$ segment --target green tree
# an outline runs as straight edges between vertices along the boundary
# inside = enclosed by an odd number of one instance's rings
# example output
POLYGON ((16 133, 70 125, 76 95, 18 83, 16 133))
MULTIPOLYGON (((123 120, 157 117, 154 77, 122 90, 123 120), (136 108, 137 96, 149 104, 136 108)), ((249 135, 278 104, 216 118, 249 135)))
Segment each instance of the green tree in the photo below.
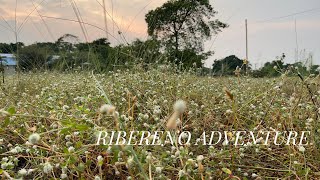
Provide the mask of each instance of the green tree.
POLYGON ((162 54, 160 51, 160 42, 157 40, 153 39, 149 39, 145 41, 139 40, 141 39, 137 39, 130 44, 131 51, 131 55, 135 58, 140 60, 144 63, 148 64, 153 63, 155 63, 155 61, 161 61, 162 59, 162 54))
POLYGON ((214 18, 215 14, 217 13, 210 4, 208 0, 170 0, 162 5, 162 6, 150 11, 146 14, 145 19, 148 25, 148 34, 154 38, 160 39, 163 43, 165 47, 171 51, 173 49, 175 58, 179 59, 178 58, 180 50, 187 49, 191 49, 198 53, 203 51, 204 40, 209 39, 213 33, 218 33, 223 28, 227 27, 227 25, 214 18))
POLYGON ((52 50, 47 47, 43 47, 40 43, 40 45, 36 44, 31 44, 33 45, 26 46, 21 49, 19 53, 19 66, 24 70, 43 69, 47 68, 46 67, 46 63, 48 58, 52 53, 52 50))
POLYGON ((11 44, 4 43, 0 43, 0 53, 15 53, 17 52, 17 48, 22 49, 20 48, 24 47, 24 43, 20 42, 16 43, 9 43, 11 44))
POLYGON ((318 65, 312 65, 310 68, 310 73, 313 74, 317 74, 315 75, 319 74, 320 70, 320 66, 318 65))
MULTIPOLYGON (((216 60, 212 65, 212 72, 217 75, 233 75, 237 67, 241 68, 243 64, 243 60, 239 59, 237 56, 233 55, 232 55, 230 56, 229 56, 219 60, 216 60)), ((250 65, 248 68, 250 69, 250 65)))
POLYGON ((63 36, 59 37, 57 41, 55 43, 57 47, 59 52, 72 52, 75 48, 75 44, 78 44, 79 42, 79 38, 77 36, 70 34, 64 34, 63 36))
POLYGON ((284 71, 288 66, 289 65, 285 65, 284 62, 285 56, 284 52, 281 57, 276 57, 276 61, 275 59, 274 61, 265 63, 263 67, 260 70, 259 76, 264 76, 273 77, 280 76, 283 70, 284 71))

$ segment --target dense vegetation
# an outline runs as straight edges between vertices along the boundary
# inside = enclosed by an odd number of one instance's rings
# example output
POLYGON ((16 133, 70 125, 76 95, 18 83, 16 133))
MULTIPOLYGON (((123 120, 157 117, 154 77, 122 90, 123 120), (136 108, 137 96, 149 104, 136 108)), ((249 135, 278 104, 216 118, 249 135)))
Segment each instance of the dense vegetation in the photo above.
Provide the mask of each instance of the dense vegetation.
MULTIPOLYGON (((29 179, 33 177, 71 179, 179 179, 207 179, 221 177, 235 179, 277 178, 302 179, 318 179, 320 170, 319 128, 320 77, 303 77, 303 81, 298 78, 289 77, 285 74, 275 79, 236 77, 224 78, 200 77, 191 72, 181 72, 170 65, 143 72, 143 67, 100 74, 87 74, 83 72, 63 73, 50 72, 25 74, 20 81, 12 79, 2 87, 0 95, 2 109, 0 115, 1 129, 0 133, 1 141, 0 155, 2 159, 1 164, 1 172, 6 176, 29 179), (192 142, 196 142, 203 131, 209 132, 214 130, 229 131, 237 130, 266 131, 310 131, 310 144, 305 146, 287 145, 255 145, 244 139, 245 146, 238 146, 219 144, 212 146, 188 145, 142 146, 95 146, 97 130, 113 131, 116 127, 124 131, 137 130, 182 132, 189 130, 192 134, 192 142), (168 122, 174 113, 173 104, 180 99, 185 100, 186 107, 177 121, 177 126, 169 129, 168 122), (109 104, 105 109, 100 107, 104 104, 109 104), (115 109, 107 110, 114 105, 115 109)), ((232 144, 235 140, 235 134, 229 134, 232 144)))

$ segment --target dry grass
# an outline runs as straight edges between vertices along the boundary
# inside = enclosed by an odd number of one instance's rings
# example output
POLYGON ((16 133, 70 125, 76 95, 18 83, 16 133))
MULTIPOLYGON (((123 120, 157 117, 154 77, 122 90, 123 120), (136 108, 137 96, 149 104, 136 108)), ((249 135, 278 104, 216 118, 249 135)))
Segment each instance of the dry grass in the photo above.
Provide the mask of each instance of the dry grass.
MULTIPOLYGON (((200 77, 187 73, 176 74, 155 69, 145 73, 139 69, 135 72, 125 71, 94 75, 101 86, 100 93, 97 89, 97 84, 92 74, 83 72, 68 74, 50 72, 50 73, 23 74, 19 85, 13 78, 4 85, 0 93, 0 109, 6 110, 0 116, 1 129, 0 133, 1 143, 0 151, 2 175, 8 177, 40 178, 97 179, 139 179, 143 178, 162 179, 212 179, 223 178, 246 179, 273 178, 296 179, 320 179, 319 127, 318 110, 311 100, 309 91, 299 78, 285 77, 272 79, 234 78, 222 78, 200 77), (95 146, 95 135, 98 130, 115 130, 115 123, 119 123, 119 129, 126 131, 134 130, 165 131, 167 121, 173 113, 173 104, 179 99, 183 99, 187 104, 187 110, 178 117, 182 123, 178 131, 191 131, 193 142, 204 131, 218 130, 223 131, 241 130, 266 131, 271 127, 280 131, 311 131, 312 145, 305 146, 305 152, 295 146, 282 145, 258 146, 245 142, 246 146, 219 145, 211 146, 194 145, 176 146, 167 145, 163 146, 95 146), (115 107, 119 115, 115 117, 101 114, 98 109, 106 102, 106 96, 115 107), (42 138, 33 146, 26 142, 32 133, 38 133, 42 138), (28 170, 24 176, 22 169, 28 170)), ((320 90, 319 77, 305 79, 317 103, 319 103, 320 90)))

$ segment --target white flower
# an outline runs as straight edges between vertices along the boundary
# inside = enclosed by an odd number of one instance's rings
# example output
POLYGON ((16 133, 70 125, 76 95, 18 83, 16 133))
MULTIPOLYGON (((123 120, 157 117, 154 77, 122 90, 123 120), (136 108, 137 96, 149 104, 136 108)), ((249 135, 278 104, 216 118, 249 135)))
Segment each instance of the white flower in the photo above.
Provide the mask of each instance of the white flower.
POLYGON ((146 159, 149 163, 152 159, 152 155, 150 154, 148 154, 146 158, 146 159))
POLYGON ((182 139, 184 139, 188 138, 188 133, 184 132, 181 134, 182 139))
POLYGON ((102 156, 100 154, 97 158, 98 162, 102 162, 104 160, 102 156))
POLYGON ((185 101, 181 100, 179 100, 175 102, 174 107, 174 111, 179 113, 182 114, 186 109, 186 105, 185 101))
POLYGON ((305 150, 306 149, 302 146, 298 146, 300 147, 298 148, 300 152, 304 152, 305 150))
POLYGON ((66 135, 65 138, 65 140, 70 140, 71 139, 71 135, 66 135))
POLYGON ((185 171, 184 170, 180 170, 178 174, 180 176, 178 177, 183 177, 185 175, 185 171))
POLYGON ((66 179, 68 177, 67 174, 63 173, 60 175, 61 180, 62 179, 66 179))
POLYGON ((113 105, 107 104, 105 104, 101 106, 100 109, 100 113, 104 114, 111 115, 115 112, 115 107, 113 105))
POLYGON ((226 114, 230 114, 234 112, 233 111, 229 109, 227 111, 226 109, 226 114))
POLYGON ((312 118, 308 118, 306 121, 309 123, 310 123, 314 120, 312 118))
POLYGON ((3 157, 2 160, 3 162, 7 162, 8 160, 8 158, 7 157, 3 157))
POLYGON ((203 155, 199 155, 198 157, 197 155, 197 161, 198 163, 203 162, 201 161, 205 158, 204 157, 203 155))
POLYGON ((161 114, 161 110, 160 106, 155 106, 153 112, 153 113, 157 115, 160 114, 161 114))
POLYGON ((17 146, 16 147, 10 150, 10 152, 14 154, 19 153, 23 151, 21 147, 17 146))
POLYGON ((43 168, 43 172, 46 174, 50 173, 52 171, 53 167, 48 161, 47 163, 45 163, 43 168))
POLYGON ((187 164, 188 164, 192 165, 194 162, 194 160, 190 158, 189 158, 186 163, 187 164))
POLYGON ((223 146, 227 146, 228 145, 228 141, 224 140, 222 144, 223 146))
POLYGON ((158 167, 160 166, 156 167, 156 172, 157 174, 161 174, 162 171, 162 167, 158 167))
POLYGON ((127 162, 127 163, 130 168, 134 163, 134 161, 133 156, 129 156, 127 162))
POLYGON ((71 147, 68 148, 68 152, 71 153, 75 152, 75 148, 71 146, 71 147))
POLYGON ((35 171, 35 169, 28 169, 27 172, 28 175, 35 171))
POLYGON ((29 143, 34 144, 36 144, 40 139, 40 135, 38 133, 34 133, 30 135, 28 139, 29 143))
POLYGON ((143 117, 146 121, 147 120, 149 119, 149 115, 148 114, 144 114, 143 117))
POLYGON ((68 110, 70 107, 66 105, 65 104, 62 108, 64 112, 65 111, 68 110))
POLYGON ((95 180, 101 180, 101 179, 97 174, 94 179, 95 180))
POLYGON ((5 169, 14 167, 14 164, 10 161, 11 162, 3 163, 1 165, 1 169, 5 169))
POLYGON ((19 170, 18 173, 19 175, 24 176, 27 174, 27 170, 23 168, 24 169, 19 170))

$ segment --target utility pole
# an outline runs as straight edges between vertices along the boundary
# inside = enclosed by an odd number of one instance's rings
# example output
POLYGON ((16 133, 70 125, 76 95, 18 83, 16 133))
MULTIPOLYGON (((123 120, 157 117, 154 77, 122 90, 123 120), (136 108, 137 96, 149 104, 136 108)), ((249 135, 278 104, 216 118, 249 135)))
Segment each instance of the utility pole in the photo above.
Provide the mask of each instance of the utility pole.
POLYGON ((6 83, 5 82, 5 77, 4 79, 5 74, 4 70, 6 69, 4 69, 3 60, 1 56, 0 55, 0 60, 1 62, 0 67, 2 75, 2 84, 6 83))
POLYGON ((221 72, 222 70, 221 75, 222 77, 224 73, 224 65, 222 61, 222 65, 221 72))
POLYGON ((103 0, 103 6, 104 20, 106 35, 107 40, 108 38, 108 31, 107 22, 106 11, 105 0, 103 0))
POLYGON ((299 51, 298 40, 297 27, 296 18, 295 21, 295 36, 296 44, 296 48, 295 57, 296 55, 295 59, 295 63, 299 61, 299 51))
POLYGON ((246 38, 246 54, 245 69, 247 75, 248 67, 248 36, 247 23, 247 19, 245 19, 245 24, 246 38))

